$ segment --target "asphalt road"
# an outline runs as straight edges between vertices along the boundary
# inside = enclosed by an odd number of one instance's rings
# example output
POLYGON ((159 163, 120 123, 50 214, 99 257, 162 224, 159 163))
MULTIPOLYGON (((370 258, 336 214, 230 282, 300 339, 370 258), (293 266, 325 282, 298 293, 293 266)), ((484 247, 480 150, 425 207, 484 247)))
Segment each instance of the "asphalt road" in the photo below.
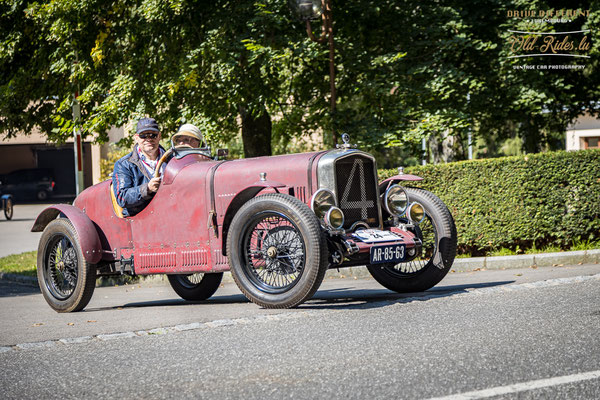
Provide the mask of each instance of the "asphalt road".
POLYGON ((369 279, 328 279, 313 300, 294 310, 265 310, 247 302, 232 284, 225 284, 210 301, 193 304, 180 301, 168 286, 98 288, 85 312, 70 314, 53 313, 35 289, 1 282, 0 288, 0 398, 183 398, 238 399, 292 398, 378 399, 389 398, 424 399, 466 393, 465 398, 545 398, 594 399, 600 397, 600 268, 597 264, 565 267, 450 274, 434 291, 401 296, 385 290, 369 279))
POLYGON ((32 233, 30 231, 39 213, 51 204, 15 204, 14 209, 13 217, 10 221, 5 219, 4 214, 0 212, 0 257, 4 257, 13 254, 17 254, 29 251, 37 250, 39 240, 41 233, 32 233))

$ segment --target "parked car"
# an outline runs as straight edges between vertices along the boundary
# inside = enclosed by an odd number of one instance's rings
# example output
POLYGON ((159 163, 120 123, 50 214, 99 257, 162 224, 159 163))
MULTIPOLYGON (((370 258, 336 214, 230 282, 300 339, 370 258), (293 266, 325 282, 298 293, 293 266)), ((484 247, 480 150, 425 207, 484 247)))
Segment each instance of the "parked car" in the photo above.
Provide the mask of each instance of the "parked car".
MULTIPOLYGON (((97 275, 129 274, 134 275, 167 274, 174 291, 187 300, 207 300, 218 288, 224 271, 231 271, 238 288, 253 302, 268 309, 294 307, 311 298, 319 287, 327 269, 365 265, 376 280, 387 288, 400 293, 426 290, 437 284, 448 272, 454 260, 456 248, 456 231, 452 216, 442 201, 431 192, 402 185, 423 179, 400 171, 397 175, 379 182, 375 157, 352 147, 346 134, 344 144, 327 151, 226 161, 213 159, 209 149, 174 149, 172 158, 166 166, 159 190, 147 207, 134 217, 123 217, 108 180, 84 190, 71 205, 55 205, 45 209, 37 218, 31 231, 43 231, 39 244, 37 265, 40 288, 48 304, 59 313, 82 310, 91 299, 97 275)), ((157 172, 165 159, 166 155, 157 164, 157 172)))
POLYGON ((35 169, 25 169, 14 171, 4 176, 0 177, 1 186, 1 190, 7 193, 11 193, 16 199, 23 200, 36 199, 34 200, 44 201, 49 199, 53 192, 55 184, 52 170, 44 168, 37 168, 35 169))

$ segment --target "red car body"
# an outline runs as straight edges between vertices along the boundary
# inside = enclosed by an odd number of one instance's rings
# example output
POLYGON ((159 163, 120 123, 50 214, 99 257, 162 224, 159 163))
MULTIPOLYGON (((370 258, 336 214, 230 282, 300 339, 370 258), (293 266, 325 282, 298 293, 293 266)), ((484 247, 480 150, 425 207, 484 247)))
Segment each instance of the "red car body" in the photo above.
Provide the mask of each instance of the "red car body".
MULTIPOLYGON (((218 273, 232 269, 227 254, 227 241, 232 222, 236 214, 249 200, 271 193, 281 193, 297 199, 310 207, 313 195, 328 184, 339 202, 345 195, 347 208, 341 207, 346 217, 343 228, 335 230, 327 229, 321 220, 321 228, 327 235, 329 268, 368 264, 371 248, 382 244, 361 241, 353 234, 356 230, 369 228, 394 232, 395 239, 384 244, 402 244, 404 249, 418 255, 421 249, 419 231, 405 226, 409 221, 390 223, 391 217, 381 204, 381 198, 388 187, 400 181, 416 181, 422 178, 402 173, 377 184, 376 160, 368 154, 343 146, 338 150, 225 161, 212 160, 206 153, 190 151, 173 158, 167 164, 159 190, 144 210, 132 217, 120 217, 112 202, 110 181, 104 181, 83 191, 71 205, 54 205, 44 210, 35 221, 32 231, 43 231, 47 225, 58 217, 68 219, 76 231, 82 255, 88 264, 94 265, 99 274, 113 274, 126 273, 139 275, 164 274, 218 273), (362 189, 359 200, 350 197, 358 184, 362 189), (355 215, 363 221, 348 221, 348 215, 355 215), (329 182, 331 176, 335 183, 329 182)), ((47 255, 38 261, 38 268, 49 259, 47 255)))

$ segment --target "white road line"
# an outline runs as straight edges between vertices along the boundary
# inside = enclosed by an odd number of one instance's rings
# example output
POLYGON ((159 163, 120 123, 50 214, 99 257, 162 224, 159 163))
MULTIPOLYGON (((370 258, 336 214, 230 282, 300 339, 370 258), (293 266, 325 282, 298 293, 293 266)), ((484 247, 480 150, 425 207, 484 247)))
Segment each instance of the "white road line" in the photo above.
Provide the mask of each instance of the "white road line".
POLYGON ((428 399, 431 400, 467 400, 480 399, 510 394, 525 391, 561 385, 600 378, 600 370, 583 373, 556 377, 531 381, 481 390, 428 399))

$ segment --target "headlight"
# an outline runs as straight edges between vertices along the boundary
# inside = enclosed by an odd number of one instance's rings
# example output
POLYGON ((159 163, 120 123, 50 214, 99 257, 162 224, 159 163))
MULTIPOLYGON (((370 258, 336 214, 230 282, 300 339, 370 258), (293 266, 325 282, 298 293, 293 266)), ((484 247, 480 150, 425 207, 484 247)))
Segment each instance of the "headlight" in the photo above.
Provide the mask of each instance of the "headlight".
POLYGON ((325 222, 329 227, 337 230, 342 228, 344 224, 344 215, 341 209, 335 207, 331 207, 328 211, 325 216, 325 222))
POLYGON ((407 214, 410 220, 415 223, 419 224, 420 223, 424 220, 426 214, 424 209, 422 205, 420 203, 414 202, 409 207, 407 214))
POLYGON ((311 207, 313 211, 314 211, 318 218, 324 218, 329 210, 337 205, 336 201, 335 196, 330 190, 326 189, 320 189, 312 196, 311 203, 311 207))
POLYGON ((400 217, 405 212, 408 205, 408 196, 405 190, 401 186, 397 185, 392 185, 387 189, 385 193, 383 202, 386 209, 390 214, 400 217))

